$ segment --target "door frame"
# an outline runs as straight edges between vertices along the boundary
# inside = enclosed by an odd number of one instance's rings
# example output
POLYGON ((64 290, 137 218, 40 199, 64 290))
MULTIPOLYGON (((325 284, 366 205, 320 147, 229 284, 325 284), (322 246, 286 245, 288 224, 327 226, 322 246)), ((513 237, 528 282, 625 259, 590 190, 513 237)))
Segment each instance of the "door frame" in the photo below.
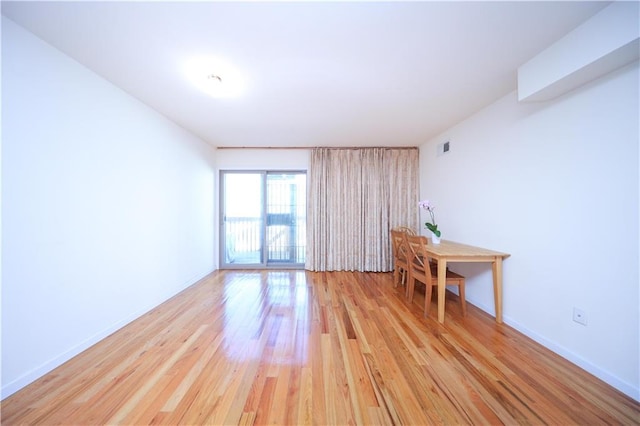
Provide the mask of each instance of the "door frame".
MULTIPOLYGON (((268 262, 268 257, 266 244, 267 214, 267 175, 272 174, 301 174, 305 176, 305 191, 308 191, 307 170, 249 169, 245 170, 233 169, 220 169, 219 174, 219 210, 218 214, 219 220, 219 269, 304 269, 305 263, 268 262), (227 263, 225 253, 226 238, 225 225, 225 174, 260 174, 262 179, 261 186, 261 215, 262 225, 260 231, 261 248, 260 249, 260 263, 249 264, 243 263, 227 263)), ((305 210, 306 210, 307 199, 305 196, 305 210)))

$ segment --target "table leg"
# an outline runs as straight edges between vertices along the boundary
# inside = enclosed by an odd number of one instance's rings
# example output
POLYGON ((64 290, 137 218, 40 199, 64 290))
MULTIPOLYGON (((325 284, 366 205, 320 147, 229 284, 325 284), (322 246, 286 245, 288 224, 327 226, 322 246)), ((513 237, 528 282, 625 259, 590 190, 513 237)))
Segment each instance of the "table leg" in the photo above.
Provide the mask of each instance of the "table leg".
POLYGON ((502 257, 496 257, 493 262, 492 265, 493 278, 494 296, 495 318, 497 323, 502 323, 502 257))
POLYGON ((438 262, 438 320, 440 323, 444 323, 445 305, 446 279, 447 259, 439 259, 438 262))

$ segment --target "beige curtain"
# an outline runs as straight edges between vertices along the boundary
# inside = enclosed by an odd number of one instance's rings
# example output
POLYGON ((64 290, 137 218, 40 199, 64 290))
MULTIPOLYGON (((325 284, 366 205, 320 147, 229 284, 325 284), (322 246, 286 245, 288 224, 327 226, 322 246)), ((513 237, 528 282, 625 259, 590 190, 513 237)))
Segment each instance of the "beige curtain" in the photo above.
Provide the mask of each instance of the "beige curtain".
POLYGON ((392 263, 389 230, 397 226, 408 226, 418 230, 418 149, 407 149, 378 148, 346 149, 317 148, 312 151, 309 178, 309 185, 306 270, 329 271, 337 270, 385 272, 392 270, 392 263))

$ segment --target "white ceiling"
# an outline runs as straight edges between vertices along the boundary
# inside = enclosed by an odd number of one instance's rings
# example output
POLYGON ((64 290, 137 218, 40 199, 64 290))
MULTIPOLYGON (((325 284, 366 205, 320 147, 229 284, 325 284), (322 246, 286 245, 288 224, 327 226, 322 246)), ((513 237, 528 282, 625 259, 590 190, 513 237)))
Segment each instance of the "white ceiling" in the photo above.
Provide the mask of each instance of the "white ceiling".
POLYGON ((2 2, 2 13, 68 55, 214 146, 417 146, 516 88, 516 68, 606 6, 606 2, 179 2, 2 2), (246 93, 240 98, 215 99, 199 91, 184 77, 183 66, 191 57, 209 54, 227 59, 247 77, 246 93))

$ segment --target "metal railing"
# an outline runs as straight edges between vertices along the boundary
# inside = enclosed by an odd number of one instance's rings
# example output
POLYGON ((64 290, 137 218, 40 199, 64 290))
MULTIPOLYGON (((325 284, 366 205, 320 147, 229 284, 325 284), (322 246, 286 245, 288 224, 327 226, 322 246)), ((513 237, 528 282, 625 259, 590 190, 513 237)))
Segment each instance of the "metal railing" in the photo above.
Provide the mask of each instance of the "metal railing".
MULTIPOLYGON (((267 215, 266 237, 267 263, 300 264, 305 263, 306 241, 306 224, 304 218, 297 218, 292 215, 267 215)), ((262 262, 261 257, 262 235, 263 222, 261 218, 249 217, 225 217, 225 257, 226 263, 237 264, 258 264, 262 262)))

